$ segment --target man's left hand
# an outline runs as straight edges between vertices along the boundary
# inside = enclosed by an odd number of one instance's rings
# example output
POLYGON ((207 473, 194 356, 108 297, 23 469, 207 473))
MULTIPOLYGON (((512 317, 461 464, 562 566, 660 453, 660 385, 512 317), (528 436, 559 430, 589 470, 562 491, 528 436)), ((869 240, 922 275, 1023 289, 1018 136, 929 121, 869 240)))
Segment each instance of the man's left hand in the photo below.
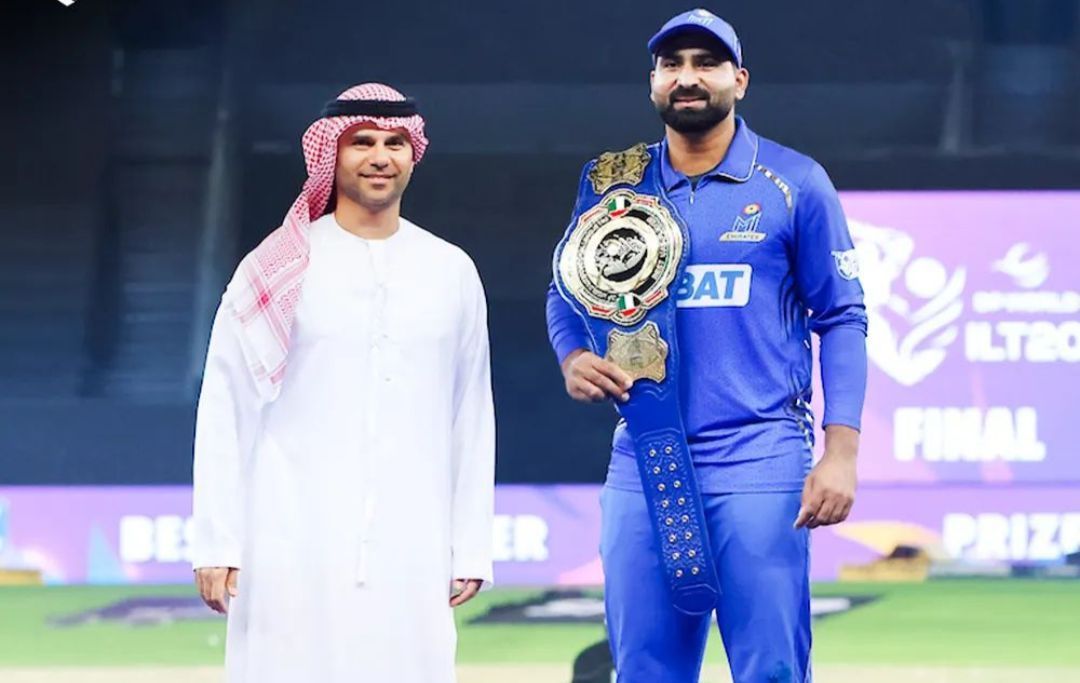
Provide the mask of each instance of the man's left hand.
POLYGON ((482 585, 483 581, 479 579, 456 579, 452 582, 450 602, 449 603, 451 607, 458 607, 473 598, 479 591, 482 585))
POLYGON ((858 444, 858 433, 854 428, 838 425, 829 425, 826 429, 825 454, 805 480, 800 509, 794 524, 795 528, 807 527, 811 529, 839 523, 847 519, 854 502, 857 482, 856 459, 858 444))

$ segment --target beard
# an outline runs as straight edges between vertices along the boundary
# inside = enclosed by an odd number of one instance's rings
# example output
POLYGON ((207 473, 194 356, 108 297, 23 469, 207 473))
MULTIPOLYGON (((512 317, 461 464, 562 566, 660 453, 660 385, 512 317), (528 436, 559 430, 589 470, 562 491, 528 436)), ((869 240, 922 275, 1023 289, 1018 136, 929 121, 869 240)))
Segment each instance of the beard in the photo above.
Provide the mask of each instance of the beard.
POLYGON ((656 108, 663 122, 678 133, 691 134, 703 133, 710 130, 728 117, 733 109, 735 100, 734 91, 725 92, 712 99, 706 91, 696 88, 680 88, 672 92, 665 104, 656 104, 656 108), (675 104, 676 97, 699 97, 706 100, 706 105, 699 109, 676 109, 675 104))
POLYGON ((380 193, 375 196, 364 191, 354 177, 339 175, 336 180, 332 203, 336 204, 338 197, 343 196, 353 203, 373 212, 377 212, 387 209, 400 199, 408 182, 408 178, 398 177, 394 179, 392 188, 387 194, 380 193))

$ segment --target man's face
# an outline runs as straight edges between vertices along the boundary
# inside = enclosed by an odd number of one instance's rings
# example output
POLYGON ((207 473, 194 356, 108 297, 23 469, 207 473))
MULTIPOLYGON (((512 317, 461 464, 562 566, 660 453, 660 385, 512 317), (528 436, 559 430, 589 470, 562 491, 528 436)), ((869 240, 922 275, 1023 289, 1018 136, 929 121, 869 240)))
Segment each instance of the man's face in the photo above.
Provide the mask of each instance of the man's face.
POLYGON ((409 182, 414 165, 412 144, 405 130, 382 130, 369 123, 362 123, 347 130, 339 137, 335 183, 339 198, 343 196, 371 211, 379 211, 390 207, 400 199, 409 182))
POLYGON ((708 131, 732 114, 736 102, 744 97, 750 76, 746 69, 737 68, 726 50, 717 43, 696 35, 676 36, 661 48, 654 69, 650 74, 651 100, 665 123, 679 133, 692 134, 708 131))

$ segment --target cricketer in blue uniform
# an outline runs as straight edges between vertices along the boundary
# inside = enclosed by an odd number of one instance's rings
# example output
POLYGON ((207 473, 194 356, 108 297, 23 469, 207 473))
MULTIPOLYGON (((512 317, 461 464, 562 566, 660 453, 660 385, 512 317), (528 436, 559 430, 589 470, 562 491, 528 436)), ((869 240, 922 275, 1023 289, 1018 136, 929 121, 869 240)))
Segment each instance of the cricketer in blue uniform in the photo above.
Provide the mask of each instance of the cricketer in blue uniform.
MULTIPOLYGON (((676 329, 681 356, 678 378, 682 413, 722 592, 716 613, 735 683, 810 682, 809 529, 845 520, 854 499, 858 434, 866 380, 866 317, 853 247, 836 191, 823 168, 811 158, 755 134, 734 110, 750 82, 733 27, 703 9, 675 16, 650 40, 652 100, 666 125, 665 139, 647 150, 661 167, 663 191, 687 226, 690 239, 687 267, 668 292, 677 299, 676 329), (812 470, 811 331, 820 336, 826 443, 823 458, 812 470)), ((672 608, 642 490, 631 438, 622 422, 616 427, 607 481, 601 495, 602 525, 601 554, 605 571, 607 623, 619 683, 690 683, 698 680, 711 615, 691 616, 672 608)), ((546 297, 549 337, 563 369, 569 394, 580 401, 627 400, 630 381, 622 369, 594 355, 583 321, 553 286, 546 297)))

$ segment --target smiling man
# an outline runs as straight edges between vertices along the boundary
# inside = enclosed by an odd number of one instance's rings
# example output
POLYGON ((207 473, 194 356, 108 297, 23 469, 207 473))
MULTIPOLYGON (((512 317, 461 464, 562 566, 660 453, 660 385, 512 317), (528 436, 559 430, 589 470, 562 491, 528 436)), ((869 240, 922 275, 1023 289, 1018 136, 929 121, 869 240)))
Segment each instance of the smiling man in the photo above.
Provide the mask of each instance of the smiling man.
POLYGON ((244 259, 226 291, 213 326, 197 417, 194 468, 194 531, 192 553, 199 592, 211 608, 228 614, 226 665, 229 683, 392 681, 403 683, 450 683, 454 680, 455 632, 452 608, 469 600, 492 576, 491 546, 494 490, 494 431, 485 296, 471 259, 461 250, 400 216, 402 196, 428 144, 415 103, 383 84, 365 84, 347 90, 330 103, 302 137, 309 178, 282 225, 244 259))
POLYGON ((858 432, 866 379, 866 317, 851 240, 835 189, 823 168, 812 159, 755 134, 735 112, 751 81, 734 28, 710 12, 698 9, 675 16, 649 41, 651 100, 666 127, 663 141, 603 155, 585 166, 570 227, 560 245, 547 302, 549 338, 560 362, 569 396, 582 401, 615 400, 620 414, 602 501, 601 542, 608 632, 619 683, 696 683, 712 614, 716 614, 735 683, 803 683, 810 680, 809 529, 844 521, 855 499, 858 432), (825 454, 812 470, 811 331, 820 336, 825 406, 825 454), (636 246, 635 258, 618 262, 616 272, 603 267, 623 243, 636 246))

